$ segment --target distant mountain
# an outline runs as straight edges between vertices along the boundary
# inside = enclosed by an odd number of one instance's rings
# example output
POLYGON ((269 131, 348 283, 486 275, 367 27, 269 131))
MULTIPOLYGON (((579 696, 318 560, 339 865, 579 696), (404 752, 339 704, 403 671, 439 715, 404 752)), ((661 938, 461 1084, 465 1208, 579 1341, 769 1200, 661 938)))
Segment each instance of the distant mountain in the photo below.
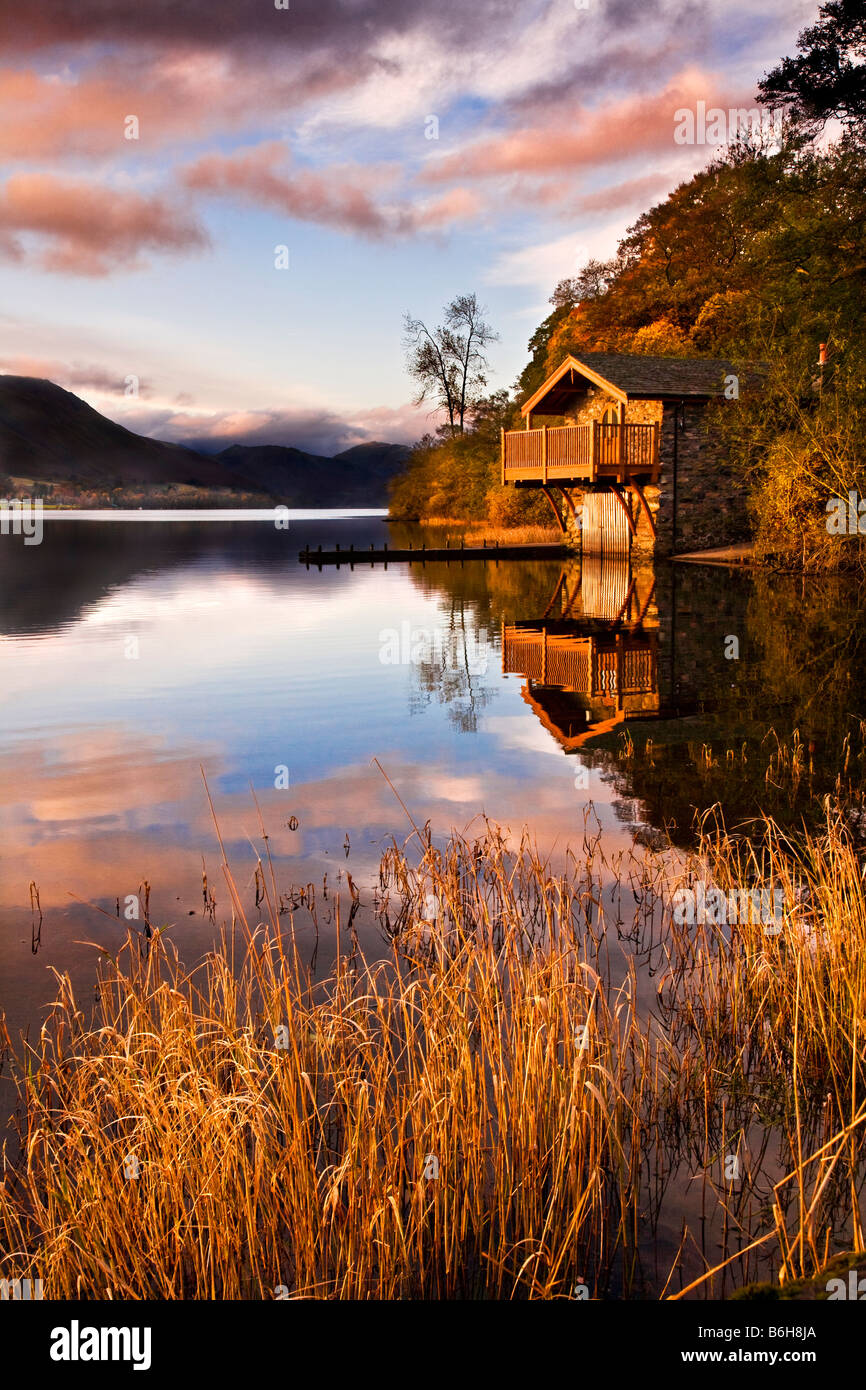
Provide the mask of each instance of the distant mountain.
POLYGON ((252 490, 261 489, 289 505, 300 507, 320 507, 353 505, 382 506, 387 505, 387 481, 401 470, 410 451, 408 446, 374 442, 354 446, 333 457, 315 455, 290 447, 267 445, 252 446, 232 445, 215 457, 236 478, 236 485, 252 490))
POLYGON ((204 487, 232 487, 232 478, 219 463, 184 447, 144 438, 111 421, 70 392, 48 380, 0 374, 0 473, 42 482, 61 482, 91 488, 173 483, 204 487))
POLYGON ((48 380, 0 374, 0 474, 87 491, 109 491, 116 488, 163 487, 168 484, 262 494, 286 504, 301 507, 378 506, 387 504, 387 480, 401 469, 409 451, 407 446, 373 442, 356 445, 332 458, 311 454, 291 447, 233 445, 212 457, 187 448, 143 437, 110 420, 71 393, 48 380))

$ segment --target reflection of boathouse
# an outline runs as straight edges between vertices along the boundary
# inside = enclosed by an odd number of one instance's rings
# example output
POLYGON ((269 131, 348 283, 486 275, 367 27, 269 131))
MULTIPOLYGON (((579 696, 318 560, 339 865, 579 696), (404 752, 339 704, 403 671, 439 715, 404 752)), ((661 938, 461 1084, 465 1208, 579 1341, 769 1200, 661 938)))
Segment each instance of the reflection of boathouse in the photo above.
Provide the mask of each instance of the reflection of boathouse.
POLYGON ((624 720, 657 715, 659 711, 657 633, 612 633, 583 636, 579 624, 548 623, 507 626, 503 629, 503 672, 522 674, 528 679, 522 695, 541 721, 566 750, 575 749, 624 720))
POLYGON ((542 723, 566 751, 572 751, 626 720, 658 716, 660 708, 658 665, 658 622, 653 605, 655 587, 651 572, 637 577, 626 561, 601 564, 599 560, 584 563, 582 575, 576 580, 563 573, 546 612, 538 621, 502 625, 503 673, 524 675, 523 697, 542 723))

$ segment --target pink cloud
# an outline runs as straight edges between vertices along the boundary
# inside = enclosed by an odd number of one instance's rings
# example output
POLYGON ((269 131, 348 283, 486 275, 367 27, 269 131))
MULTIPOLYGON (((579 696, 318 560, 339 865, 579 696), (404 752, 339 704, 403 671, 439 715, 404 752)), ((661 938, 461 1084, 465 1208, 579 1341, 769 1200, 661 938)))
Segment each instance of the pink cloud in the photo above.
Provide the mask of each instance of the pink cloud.
POLYGON ((299 220, 328 225, 376 238, 438 229, 475 216, 481 207, 479 196, 465 188, 455 187, 439 198, 414 206, 406 202, 388 202, 385 189, 399 174, 395 167, 381 166, 335 165, 322 172, 290 168, 286 147, 276 140, 227 155, 205 155, 183 170, 182 180, 189 190, 250 201, 279 210, 299 220))
POLYGON ((652 173, 608 186, 579 197, 576 201, 576 206, 580 211, 609 213, 636 206, 644 207, 649 202, 663 196, 669 191, 671 184, 670 177, 659 173, 652 173))
POLYGON ((307 170, 292 172, 286 167, 287 151, 283 143, 273 141, 230 155, 205 155, 183 171, 182 180, 188 188, 217 195, 244 199, 275 208, 301 220, 330 224, 378 236, 387 229, 387 220, 371 198, 370 184, 379 181, 375 173, 368 169, 339 167, 322 174, 307 170))
POLYGON ((691 68, 671 81, 662 92, 609 101, 594 110, 560 108, 554 115, 545 109, 541 123, 491 136, 430 164, 423 175, 427 182, 447 181, 455 177, 495 178, 510 175, 545 175, 574 171, 642 155, 680 152, 674 142, 675 110, 694 106, 698 99, 725 107, 744 105, 743 98, 717 99, 718 79, 691 68))
POLYGON ((66 180, 42 173, 12 175, 0 190, 0 245, 5 235, 7 256, 31 260, 46 270, 99 277, 117 269, 137 269, 142 265, 141 254, 146 250, 175 253, 201 249, 209 243, 202 227, 188 214, 174 207, 167 199, 118 190, 79 180, 66 180), (37 249, 30 249, 30 238, 35 238, 37 249))
POLYGON ((415 209, 413 213, 415 227, 432 229, 459 221, 471 220, 481 212, 483 204, 481 196, 474 190, 462 186, 458 186, 451 189, 440 197, 415 209))
POLYGON ((159 56, 145 52, 114 57, 108 74, 44 75, 31 70, 0 70, 0 157, 16 159, 146 154, 168 142, 246 126, 351 86, 358 78, 355 64, 338 70, 319 62, 300 72, 288 72, 285 66, 228 52, 190 51, 159 56), (125 119, 131 114, 138 118, 139 140, 125 137, 125 119))
MULTIPOLYGON (((19 355, 0 357, 0 370, 5 374, 49 379, 67 389, 77 388, 121 396, 125 395, 125 381, 123 375, 97 364, 68 363, 58 360, 19 355)), ((146 397, 150 394, 151 388, 139 380, 138 385, 138 395, 146 397)))
POLYGON ((389 443, 411 443, 432 427, 425 414, 409 404, 397 408, 379 407, 345 416, 323 408, 283 407, 256 410, 236 409, 191 411, 171 405, 141 405, 132 400, 122 406, 118 402, 93 400, 95 405, 127 428, 144 435, 213 452, 234 444, 290 446, 326 456, 331 456, 353 445, 374 440, 389 443))
POLYGON ((430 411, 427 407, 418 407, 410 402, 398 407, 373 407, 354 414, 350 420, 351 427, 360 431, 362 439, 394 443, 412 443, 435 428, 443 418, 443 412, 439 410, 430 411))
MULTIPOLYGON (((0 72, 0 155, 7 159, 35 159, 57 154, 80 155, 124 151, 123 122, 130 109, 130 91, 118 90, 105 80, 73 82, 43 77, 32 71, 6 71, 0 72)), ((142 94, 139 89, 134 100, 139 101, 142 94)))

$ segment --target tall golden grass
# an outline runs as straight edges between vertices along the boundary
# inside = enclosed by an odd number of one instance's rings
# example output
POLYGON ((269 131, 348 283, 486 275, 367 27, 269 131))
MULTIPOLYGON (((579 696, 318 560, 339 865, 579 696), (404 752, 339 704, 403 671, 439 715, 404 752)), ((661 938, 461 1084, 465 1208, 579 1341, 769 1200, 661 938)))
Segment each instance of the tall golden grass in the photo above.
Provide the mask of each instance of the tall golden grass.
POLYGON ((866 909, 857 855, 841 820, 829 811, 825 832, 793 842, 767 824, 760 850, 708 818, 696 856, 677 862, 651 854, 607 864, 596 833, 554 867, 525 836, 514 847, 493 824, 437 848, 426 827, 383 855, 377 903, 383 938, 378 960, 363 957, 351 917, 338 932, 334 963, 323 980, 312 979, 279 904, 268 856, 258 876, 265 921, 250 920, 225 862, 234 920, 203 964, 186 969, 163 931, 102 959, 96 1016, 88 1019, 65 976, 41 1036, 19 1057, 21 1156, 4 1165, 0 1201, 4 1274, 40 1277, 50 1298, 498 1298, 718 1296, 759 1273, 784 1281, 817 1273, 839 1249, 860 1249, 866 1007, 866 909), (673 892, 701 874, 724 888, 757 882, 783 888, 786 909, 781 933, 768 936, 760 922, 679 924, 670 912, 673 892), (701 1211, 716 1234, 705 1247, 686 1219, 678 1249, 659 1272, 651 1268, 653 1233, 668 1192, 701 1193, 701 1211), (743 1157, 740 1179, 726 1177, 724 1158, 743 1157))
POLYGON ((447 540, 452 544, 480 545, 485 542, 488 546, 503 545, 517 545, 552 544, 563 542, 563 536, 552 517, 550 524, 530 523, 512 526, 501 526, 488 521, 471 521, 442 517, 431 517, 424 520, 425 527, 442 531, 441 541, 447 540))

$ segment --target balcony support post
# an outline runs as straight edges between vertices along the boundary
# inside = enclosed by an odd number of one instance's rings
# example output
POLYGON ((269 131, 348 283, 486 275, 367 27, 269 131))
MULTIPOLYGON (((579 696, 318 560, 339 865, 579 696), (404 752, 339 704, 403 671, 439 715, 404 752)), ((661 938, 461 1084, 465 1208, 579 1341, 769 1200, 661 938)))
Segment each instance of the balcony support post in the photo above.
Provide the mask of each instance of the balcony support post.
POLYGON ((625 515, 626 520, 630 534, 633 538, 636 532, 635 522, 628 501, 623 495, 618 484, 614 483, 610 485, 610 490, 625 515))
POLYGON ((642 507, 647 518, 653 540, 657 538, 657 530, 655 521, 644 493, 641 487, 635 479, 631 479, 630 488, 634 491, 642 507))
POLYGON ((568 528, 566 522, 557 505, 549 486, 542 484, 541 490, 550 504, 554 512, 560 532, 564 535, 567 535, 568 528))

